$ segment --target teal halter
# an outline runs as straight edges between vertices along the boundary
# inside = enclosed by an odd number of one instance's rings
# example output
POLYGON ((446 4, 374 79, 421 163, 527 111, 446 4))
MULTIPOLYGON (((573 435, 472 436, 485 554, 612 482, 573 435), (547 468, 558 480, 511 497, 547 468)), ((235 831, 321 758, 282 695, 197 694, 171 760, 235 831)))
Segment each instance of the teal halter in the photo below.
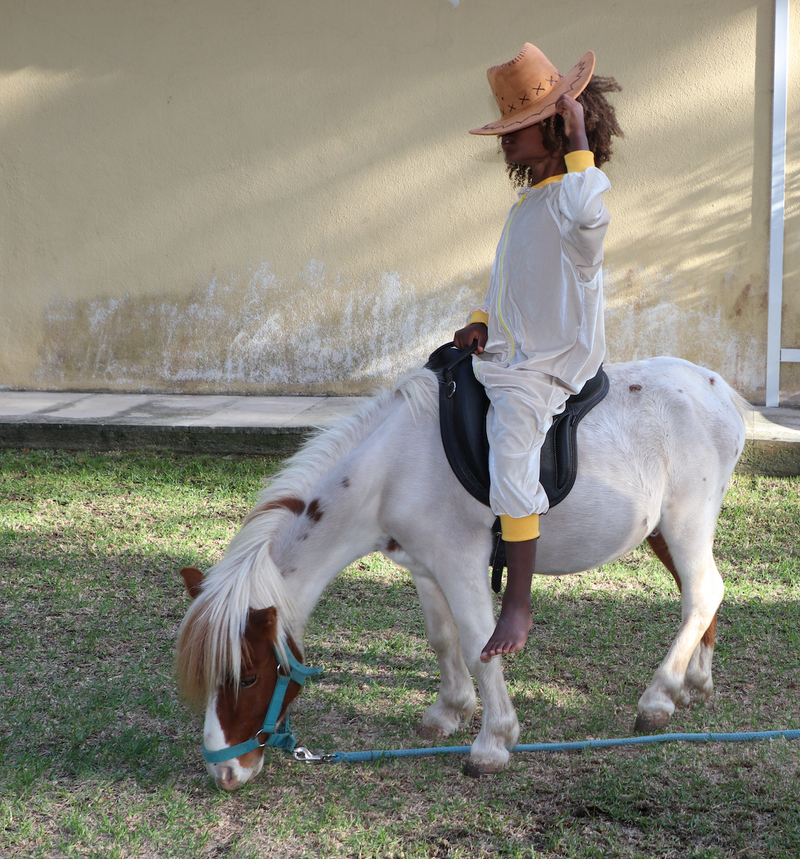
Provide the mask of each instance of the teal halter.
POLYGON ((302 686, 309 677, 319 674, 323 669, 307 667, 296 658, 287 644, 285 650, 290 670, 289 674, 281 674, 280 656, 276 646, 275 651, 278 661, 278 679, 261 729, 253 738, 242 743, 217 750, 208 750, 204 743, 202 750, 204 759, 211 763, 220 763, 240 756, 256 749, 272 746, 282 748, 291 753, 297 745, 296 736, 290 729, 288 712, 281 725, 282 730, 277 730, 277 722, 284 705, 284 701, 290 680, 302 686), (266 740, 260 741, 261 735, 266 735, 266 740))

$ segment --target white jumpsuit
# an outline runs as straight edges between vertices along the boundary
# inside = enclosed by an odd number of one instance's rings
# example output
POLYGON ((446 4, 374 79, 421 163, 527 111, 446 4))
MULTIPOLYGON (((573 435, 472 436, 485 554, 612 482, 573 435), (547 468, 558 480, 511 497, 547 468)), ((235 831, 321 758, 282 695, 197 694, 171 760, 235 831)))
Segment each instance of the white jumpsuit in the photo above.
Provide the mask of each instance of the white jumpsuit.
POLYGON ((597 373, 605 352, 602 287, 603 241, 610 218, 601 196, 611 186, 606 176, 593 165, 592 153, 578 152, 567 155, 568 173, 537 186, 520 189, 518 202, 512 207, 500 240, 484 305, 474 310, 470 320, 487 318, 488 340, 483 355, 473 357, 475 375, 486 388, 491 402, 487 422, 490 451, 490 502, 493 513, 519 519, 548 511, 548 499, 539 482, 539 450, 555 415, 563 411, 566 399, 597 373))

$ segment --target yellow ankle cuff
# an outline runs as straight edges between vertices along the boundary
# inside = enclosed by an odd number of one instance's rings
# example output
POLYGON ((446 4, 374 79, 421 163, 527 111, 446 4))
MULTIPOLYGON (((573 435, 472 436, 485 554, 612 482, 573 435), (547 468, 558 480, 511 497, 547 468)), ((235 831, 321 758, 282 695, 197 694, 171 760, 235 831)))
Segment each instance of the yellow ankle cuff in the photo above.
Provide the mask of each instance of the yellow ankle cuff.
POLYGON ((540 534, 539 527, 539 514, 534 513, 527 517, 521 518, 515 518, 502 514, 500 516, 503 540, 507 542, 520 542, 538 538, 540 534))

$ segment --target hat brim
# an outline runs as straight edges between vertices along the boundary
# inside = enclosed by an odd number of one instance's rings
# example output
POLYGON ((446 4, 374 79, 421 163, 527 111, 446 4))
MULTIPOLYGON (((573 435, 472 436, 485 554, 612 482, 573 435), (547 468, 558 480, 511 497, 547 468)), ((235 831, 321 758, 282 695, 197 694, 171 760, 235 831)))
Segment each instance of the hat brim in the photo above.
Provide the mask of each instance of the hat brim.
POLYGON ((469 134, 482 135, 500 135, 517 131, 539 122, 555 114, 557 101, 564 94, 568 94, 574 98, 581 94, 591 79, 595 64, 595 54, 589 50, 570 71, 564 76, 562 81, 541 100, 535 103, 528 108, 517 112, 511 116, 496 121, 479 128, 470 130, 469 134))

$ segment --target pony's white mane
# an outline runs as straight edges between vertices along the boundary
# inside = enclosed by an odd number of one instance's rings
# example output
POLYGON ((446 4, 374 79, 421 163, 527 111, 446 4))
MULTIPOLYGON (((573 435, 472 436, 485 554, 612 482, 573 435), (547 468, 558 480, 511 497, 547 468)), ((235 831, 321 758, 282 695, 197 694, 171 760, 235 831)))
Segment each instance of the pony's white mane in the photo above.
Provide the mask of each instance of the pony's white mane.
MULTIPOLYGON (((402 380, 391 390, 381 390, 352 416, 316 433, 286 464, 261 494, 222 558, 207 574, 200 593, 192 603, 180 628, 177 649, 177 667, 182 690, 189 699, 202 705, 227 676, 238 687, 242 655, 242 640, 250 610, 276 606, 278 621, 278 649, 285 648, 286 635, 302 628, 303 610, 294 602, 283 575, 274 562, 271 552, 273 542, 287 522, 295 518, 299 506, 308 504, 321 480, 386 418, 400 396, 415 416, 436 410, 436 379, 430 371, 419 370, 402 380)), ((302 648, 298 635, 294 642, 302 648)))

